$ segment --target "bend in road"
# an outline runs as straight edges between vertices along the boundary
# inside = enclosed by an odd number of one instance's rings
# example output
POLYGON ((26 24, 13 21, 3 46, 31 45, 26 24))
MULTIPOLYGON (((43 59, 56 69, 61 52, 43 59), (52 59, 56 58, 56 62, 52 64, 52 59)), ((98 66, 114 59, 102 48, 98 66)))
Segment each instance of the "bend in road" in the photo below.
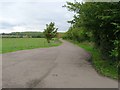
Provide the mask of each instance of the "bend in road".
POLYGON ((86 61, 90 56, 88 53, 81 48, 66 41, 62 40, 63 44, 60 46, 56 47, 28 50, 19 51, 5 54, 2 55, 2 61, 3 59, 2 68, 2 78, 3 88, 117 88, 118 86, 118 82, 114 80, 110 79, 106 77, 100 76, 93 68, 90 63, 86 61))

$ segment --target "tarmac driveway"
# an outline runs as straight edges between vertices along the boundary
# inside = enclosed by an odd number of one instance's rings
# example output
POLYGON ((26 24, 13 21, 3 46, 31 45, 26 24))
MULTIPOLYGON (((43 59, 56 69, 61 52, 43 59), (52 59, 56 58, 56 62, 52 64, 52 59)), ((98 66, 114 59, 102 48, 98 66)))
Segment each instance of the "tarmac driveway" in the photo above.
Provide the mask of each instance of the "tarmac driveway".
POLYGON ((5 88, 118 88, 118 82, 114 80, 110 79, 106 77, 100 76, 93 68, 90 63, 85 60, 88 59, 90 57, 88 53, 81 48, 66 41, 62 40, 63 42, 64 43, 60 46, 56 47, 35 49, 29 50, 25 50, 9 53, 3 54, 2 57, 2 87, 5 88))

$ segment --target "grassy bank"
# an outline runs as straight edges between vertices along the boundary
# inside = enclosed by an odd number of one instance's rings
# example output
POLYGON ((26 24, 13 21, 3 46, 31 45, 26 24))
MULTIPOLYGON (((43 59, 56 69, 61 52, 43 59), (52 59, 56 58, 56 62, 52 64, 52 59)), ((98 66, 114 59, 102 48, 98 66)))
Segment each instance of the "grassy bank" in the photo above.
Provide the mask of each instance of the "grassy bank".
POLYGON ((2 52, 0 53, 14 52, 12 51, 24 50, 38 48, 44 48, 56 46, 58 46, 62 43, 60 41, 56 39, 51 41, 50 45, 48 44, 45 38, 2 38, 2 44, 1 42, 2 48, 2 52))
POLYGON ((91 60, 92 64, 97 71, 99 73, 104 76, 106 76, 114 79, 118 79, 118 69, 117 66, 116 68, 117 64, 113 64, 111 61, 107 60, 103 60, 99 51, 99 50, 94 48, 94 44, 90 42, 84 42, 80 43, 73 41, 69 41, 83 48, 87 51, 91 53, 92 55, 92 59, 91 60))

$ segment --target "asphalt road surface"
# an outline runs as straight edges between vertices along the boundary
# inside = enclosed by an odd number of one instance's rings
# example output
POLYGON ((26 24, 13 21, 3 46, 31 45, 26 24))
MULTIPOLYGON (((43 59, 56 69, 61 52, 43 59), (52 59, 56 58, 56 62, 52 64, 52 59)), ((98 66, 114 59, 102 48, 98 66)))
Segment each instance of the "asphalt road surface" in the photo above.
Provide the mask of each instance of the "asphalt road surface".
POLYGON ((63 44, 61 46, 48 48, 36 49, 29 50, 25 50, 9 53, 3 54, 2 57, 2 87, 5 88, 117 88, 118 86, 118 82, 114 80, 102 76, 98 74, 87 60, 90 56, 86 51, 81 48, 66 41, 61 40, 63 41, 63 44))

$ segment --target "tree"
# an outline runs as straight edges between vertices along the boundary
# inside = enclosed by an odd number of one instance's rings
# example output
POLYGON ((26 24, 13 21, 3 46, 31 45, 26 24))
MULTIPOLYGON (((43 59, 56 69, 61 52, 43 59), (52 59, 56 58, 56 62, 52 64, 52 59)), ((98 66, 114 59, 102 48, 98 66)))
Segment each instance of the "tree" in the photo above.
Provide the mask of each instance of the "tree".
POLYGON ((103 57, 111 60, 114 61, 120 60, 119 47, 120 49, 120 2, 89 2, 81 3, 77 2, 71 3, 72 2, 67 2, 67 5, 64 5, 68 10, 74 12, 75 14, 72 21, 70 21, 68 22, 72 24, 72 29, 70 26, 70 28, 66 35, 67 38, 73 40, 82 41, 80 40, 85 40, 90 36, 91 40, 93 40, 95 43, 96 47, 100 49, 101 52, 103 57), (80 39, 83 38, 85 39, 80 39), (86 37, 87 35, 87 38, 86 37))
POLYGON ((46 29, 44 29, 44 32, 43 32, 46 38, 48 43, 50 43, 50 40, 55 37, 56 37, 58 28, 55 27, 55 23, 53 22, 49 23, 51 24, 46 24, 46 29))

